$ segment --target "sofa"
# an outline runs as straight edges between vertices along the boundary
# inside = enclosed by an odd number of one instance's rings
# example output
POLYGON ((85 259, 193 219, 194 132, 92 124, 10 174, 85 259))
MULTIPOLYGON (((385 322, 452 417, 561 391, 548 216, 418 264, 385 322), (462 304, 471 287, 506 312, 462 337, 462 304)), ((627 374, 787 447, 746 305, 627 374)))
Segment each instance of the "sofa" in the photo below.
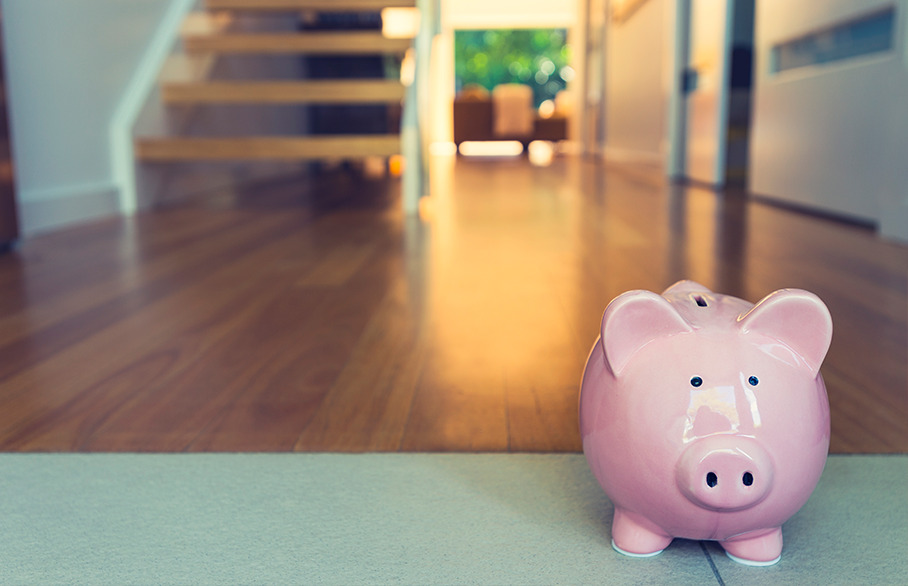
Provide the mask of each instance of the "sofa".
POLYGON ((567 136, 567 117, 557 113, 547 118, 541 117, 533 106, 532 88, 522 84, 502 84, 494 88, 491 92, 476 86, 465 87, 454 99, 453 108, 453 131, 455 144, 459 146, 463 141, 517 140, 525 146, 535 140, 558 141, 565 140, 567 136))

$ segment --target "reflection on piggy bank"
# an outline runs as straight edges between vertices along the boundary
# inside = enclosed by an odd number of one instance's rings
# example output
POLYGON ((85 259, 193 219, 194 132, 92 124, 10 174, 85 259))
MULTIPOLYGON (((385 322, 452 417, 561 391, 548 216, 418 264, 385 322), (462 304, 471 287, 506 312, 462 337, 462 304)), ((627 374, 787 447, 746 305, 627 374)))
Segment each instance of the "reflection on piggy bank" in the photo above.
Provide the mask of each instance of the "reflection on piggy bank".
POLYGON ((603 314, 600 333, 586 364, 580 393, 580 425, 584 452, 593 473, 615 506, 612 530, 612 546, 622 554, 645 557, 661 552, 675 537, 718 541, 733 560, 751 565, 770 565, 781 559, 783 523, 804 505, 822 474, 828 451, 830 432, 828 398, 819 370, 832 338, 832 321, 827 307, 812 293, 793 289, 776 291, 754 305, 735 297, 717 294, 692 281, 681 281, 660 294, 633 290, 614 299, 603 314))

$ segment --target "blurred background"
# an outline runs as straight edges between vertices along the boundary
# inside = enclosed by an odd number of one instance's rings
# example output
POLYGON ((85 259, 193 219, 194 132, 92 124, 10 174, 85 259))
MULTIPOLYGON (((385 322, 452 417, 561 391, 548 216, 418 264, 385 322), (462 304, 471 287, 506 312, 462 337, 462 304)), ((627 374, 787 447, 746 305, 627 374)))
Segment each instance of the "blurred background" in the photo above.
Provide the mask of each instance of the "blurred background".
MULTIPOLYGON (((715 186, 743 186, 751 195, 864 223, 888 238, 908 240, 908 202, 905 156, 908 149, 906 46, 906 3, 902 0, 821 0, 797 3, 774 0, 543 0, 360 2, 361 11, 330 13, 330 2, 277 2, 285 9, 224 14, 231 2, 180 0, 83 0, 61 3, 50 0, 6 0, 2 3, 6 98, 10 127, 4 177, 11 183, 15 167, 16 195, 7 187, 2 215, 5 234, 32 234, 87 219, 148 207, 205 185, 286 172, 286 164, 242 165, 242 157, 200 173, 184 165, 186 156, 169 155, 169 166, 145 165, 137 140, 175 136, 281 135, 397 132, 401 114, 362 105, 332 115, 320 104, 303 105, 272 99, 268 109, 250 99, 224 108, 211 96, 204 115, 190 99, 160 98, 166 83, 191 81, 400 76, 406 45, 376 48, 371 66, 365 57, 300 58, 305 49, 219 48, 204 37, 231 32, 298 32, 302 30, 382 30, 381 6, 422 9, 421 57, 418 123, 422 147, 442 152, 454 143, 503 139, 561 141, 575 151, 656 166, 669 178, 685 178, 715 186)), ((420 27, 419 16, 402 19, 403 36, 413 38, 420 27)))

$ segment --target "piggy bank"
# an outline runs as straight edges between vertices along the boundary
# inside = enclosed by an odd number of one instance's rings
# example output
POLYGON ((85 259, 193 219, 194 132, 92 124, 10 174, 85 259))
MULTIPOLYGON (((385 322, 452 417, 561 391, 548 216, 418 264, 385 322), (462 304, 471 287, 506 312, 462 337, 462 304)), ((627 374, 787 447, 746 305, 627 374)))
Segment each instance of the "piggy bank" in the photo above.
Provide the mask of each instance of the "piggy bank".
POLYGON ((809 291, 790 289, 773 292, 755 305, 731 296, 717 294, 692 281, 681 281, 659 295, 646 291, 629 291, 612 300, 603 314, 599 338, 589 355, 581 383, 580 424, 584 452, 590 468, 615 507, 612 529, 612 546, 620 553, 641 558, 658 554, 675 538, 717 541, 733 560, 750 565, 774 565, 782 556, 782 524, 803 506, 815 487, 826 463, 830 433, 828 397, 819 370, 832 338, 832 321, 826 305, 809 291))

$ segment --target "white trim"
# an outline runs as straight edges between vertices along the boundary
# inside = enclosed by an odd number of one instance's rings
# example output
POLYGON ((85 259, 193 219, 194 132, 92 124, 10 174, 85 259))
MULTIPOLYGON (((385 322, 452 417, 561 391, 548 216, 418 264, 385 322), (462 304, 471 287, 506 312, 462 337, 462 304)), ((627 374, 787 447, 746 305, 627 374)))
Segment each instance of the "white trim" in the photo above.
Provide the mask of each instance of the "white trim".
POLYGON ((402 178, 402 203, 404 212, 409 215, 418 213, 420 199, 423 195, 422 161, 419 155, 421 148, 418 128, 411 124, 403 125, 401 130, 402 150, 405 155, 405 166, 402 178))
POLYGON ((28 237, 60 227, 87 220, 117 215, 119 206, 118 198, 119 190, 115 184, 108 182, 95 183, 61 187, 38 191, 23 192, 18 203, 21 230, 24 237, 28 237))
POLYGON ((572 23, 567 27, 566 45, 580 49, 572 52, 571 65, 578 74, 567 85, 567 89, 574 102, 572 106, 574 115, 570 116, 568 120, 568 136, 579 143, 582 154, 586 155, 594 152, 592 144, 594 138, 589 134, 596 131, 589 126, 589 69, 590 37, 588 29, 589 14, 583 10, 589 10, 589 2, 585 1, 580 9, 579 13, 572 23))
POLYGON ((109 130, 111 166, 114 184, 119 191, 119 208, 121 213, 128 215, 134 213, 137 207, 137 193, 134 160, 132 128, 145 100, 157 81, 158 73, 178 37, 181 22, 194 5, 196 0, 172 0, 162 20, 150 41, 112 117, 109 130))
POLYGON ((719 59, 722 66, 720 77, 717 104, 717 113, 716 138, 717 150, 713 175, 713 183, 718 186, 723 186, 726 182, 727 144, 727 135, 730 95, 731 53, 733 41, 734 19, 736 9, 735 0, 726 0, 725 26, 723 33, 723 40, 721 46, 723 52, 719 59))
POLYGON ((19 198, 19 202, 45 202, 70 198, 73 197, 79 197, 85 194, 117 190, 117 185, 111 181, 101 181, 72 185, 62 185, 44 189, 28 189, 20 191, 19 198))
POLYGON ((668 123, 668 138, 669 148, 666 163, 666 171, 669 178, 680 178, 685 176, 686 170, 687 112, 686 96, 681 80, 687 66, 689 50, 690 18, 690 0, 674 0, 674 49, 669 67, 671 72, 668 123))

